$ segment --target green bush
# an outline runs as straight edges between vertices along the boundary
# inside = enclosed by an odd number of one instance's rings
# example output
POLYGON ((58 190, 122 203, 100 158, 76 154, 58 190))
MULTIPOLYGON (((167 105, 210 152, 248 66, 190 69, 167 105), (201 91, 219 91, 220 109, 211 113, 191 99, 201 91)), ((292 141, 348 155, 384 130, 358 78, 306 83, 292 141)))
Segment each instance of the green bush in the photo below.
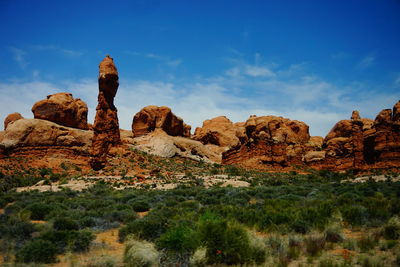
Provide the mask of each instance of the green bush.
POLYGON ((148 202, 144 200, 138 200, 132 203, 132 207, 135 212, 144 212, 149 210, 150 208, 150 206, 148 202))
POLYGON ((31 263, 29 262, 42 263, 52 263, 56 261, 57 248, 50 241, 46 240, 38 239, 34 239, 26 244, 23 248, 17 252, 16 257, 17 262, 31 263))
POLYGON ((31 212, 31 219, 34 220, 44 220, 45 216, 52 210, 52 206, 48 204, 35 202, 37 203, 35 203, 32 204, 25 208, 31 212))
POLYGON ((383 229, 383 235, 385 239, 396 240, 400 238, 400 221, 399 217, 395 216, 396 217, 392 217, 384 226, 383 229))
POLYGON ((79 226, 77 222, 74 220, 70 218, 64 217, 60 217, 62 218, 56 218, 54 222, 53 221, 53 226, 54 230, 62 231, 63 230, 79 230, 79 226))
POLYGON ((256 261, 260 261, 260 251, 256 248, 251 246, 248 234, 242 226, 233 222, 229 222, 210 213, 206 213, 201 218, 198 224, 200 239, 207 248, 206 252, 207 264, 220 264, 222 263, 230 265, 237 264, 253 263, 256 261))
POLYGON ((67 248, 75 252, 80 252, 88 250, 92 241, 93 241, 95 237, 93 233, 89 231, 85 230, 77 231, 56 231, 52 230, 44 233, 41 236, 42 239, 47 240, 53 243, 56 247, 60 253, 64 252, 67 248))
POLYGON ((168 223, 168 219, 163 216, 150 214, 142 218, 135 220, 124 227, 120 228, 119 233, 119 237, 120 241, 123 241, 127 235, 132 234, 136 235, 138 238, 143 239, 150 241, 153 241, 163 234, 167 229, 168 223))

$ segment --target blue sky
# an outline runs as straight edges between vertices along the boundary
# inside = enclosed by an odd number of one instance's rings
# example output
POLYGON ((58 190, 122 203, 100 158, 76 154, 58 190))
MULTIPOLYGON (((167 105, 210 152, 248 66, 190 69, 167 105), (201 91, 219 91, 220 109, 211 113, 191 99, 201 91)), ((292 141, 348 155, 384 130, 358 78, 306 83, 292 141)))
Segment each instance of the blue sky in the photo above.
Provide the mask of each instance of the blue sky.
POLYGON ((28 117, 32 117, 31 108, 34 103, 52 93, 67 91, 87 102, 89 109, 89 120, 93 120, 96 105, 98 64, 107 53, 114 57, 120 76, 120 87, 116 99, 121 127, 129 129, 134 114, 146 105, 167 105, 193 127, 200 126, 202 121, 224 114, 233 121, 244 121, 251 115, 276 115, 304 121, 309 124, 311 134, 324 136, 338 120, 349 118, 353 109, 359 109, 362 116, 372 118, 382 109, 392 107, 400 98, 400 0, 345 0, 327 1, 323 0, 229 1, 158 1, 154 0, 122 1, 38 1, 0 0, 0 47, 0 91, 3 101, 0 107, 0 117, 4 118, 9 113, 17 111, 28 117))

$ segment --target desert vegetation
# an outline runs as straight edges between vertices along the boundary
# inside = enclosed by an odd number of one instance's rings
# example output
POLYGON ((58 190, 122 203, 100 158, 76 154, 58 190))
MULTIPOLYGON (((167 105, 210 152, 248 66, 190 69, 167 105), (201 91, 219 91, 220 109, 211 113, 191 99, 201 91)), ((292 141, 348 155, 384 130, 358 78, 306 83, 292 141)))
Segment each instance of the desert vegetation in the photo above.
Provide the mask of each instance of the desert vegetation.
MULTIPOLYGON (((4 264, 56 264, 62 255, 86 253, 96 246, 95 237, 105 231, 118 228, 118 241, 126 247, 122 256, 109 256, 78 264, 82 266, 219 266, 223 265, 240 266, 398 266, 400 262, 399 244, 400 232, 400 182, 393 178, 399 175, 395 173, 387 174, 387 180, 377 182, 372 178, 363 183, 355 183, 353 174, 324 171, 312 171, 306 174, 291 173, 269 173, 249 171, 233 166, 224 166, 199 162, 189 162, 168 166, 185 172, 183 182, 173 181, 178 185, 170 190, 159 190, 150 185, 142 188, 115 189, 115 182, 99 181, 81 192, 64 188, 58 191, 41 192, 37 191, 16 192, 13 187, 34 183, 41 179, 49 180, 72 179, 66 175, 56 175, 50 170, 30 170, 31 175, 20 173, 1 176, 2 191, 0 195, 0 248, 4 264), (200 181, 200 175, 222 175, 232 179, 244 180, 248 183, 247 187, 222 186, 218 183, 207 187, 200 181)), ((161 162, 154 157, 151 162, 161 168, 172 161, 161 162)), ((157 173, 161 182, 166 182, 165 177, 157 173)))

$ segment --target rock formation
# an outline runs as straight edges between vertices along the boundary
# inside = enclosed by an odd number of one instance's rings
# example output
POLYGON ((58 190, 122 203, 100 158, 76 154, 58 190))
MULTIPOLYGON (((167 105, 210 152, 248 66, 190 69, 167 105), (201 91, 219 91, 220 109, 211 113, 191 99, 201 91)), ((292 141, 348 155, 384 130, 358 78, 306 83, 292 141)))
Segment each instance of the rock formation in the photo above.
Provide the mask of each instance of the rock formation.
POLYGON ((244 125, 237 124, 233 124, 229 119, 224 116, 220 116, 218 117, 204 121, 202 127, 196 128, 195 132, 192 138, 201 142, 204 144, 213 144, 219 146, 230 148, 241 144, 240 138, 245 138, 245 130, 244 125))
POLYGON ((36 119, 20 119, 10 124, 4 132, 4 136, 0 142, 0 146, 6 151, 10 151, 25 147, 30 149, 35 148, 46 148, 53 147, 74 149, 83 153, 86 153, 91 143, 92 132, 63 126, 52 122, 36 119))
POLYGON ((268 166, 276 168, 285 168, 292 164, 301 164, 305 145, 310 141, 309 126, 302 122, 274 116, 264 116, 262 117, 252 116, 246 121, 245 126, 246 137, 240 145, 229 150, 222 155, 223 163, 230 164, 240 164, 247 167, 259 167, 268 166))
POLYGON ((154 131, 156 129, 161 129, 169 135, 174 136, 181 136, 190 137, 190 131, 191 127, 185 124, 182 119, 178 117, 173 113, 169 107, 147 106, 134 115, 132 125, 132 131, 135 137, 147 134, 154 131))
POLYGON ((58 93, 51 95, 47 96, 47 99, 42 100, 34 104, 32 110, 35 119, 41 119, 50 121, 64 126, 87 130, 88 128, 87 120, 88 108, 85 102, 78 98, 74 99, 71 93, 58 93))
POLYGON ((400 101, 397 102, 392 111, 391 109, 385 109, 380 112, 377 116, 374 123, 375 133, 373 134, 374 140, 374 146, 375 156, 374 161, 379 163, 383 167, 389 167, 392 165, 397 165, 400 161, 400 118, 399 113, 400 101))
POLYGON ((4 129, 5 131, 8 125, 9 124, 20 119, 23 119, 23 117, 20 113, 14 112, 16 113, 12 113, 7 116, 4 121, 4 129))
POLYGON ((326 154, 326 164, 332 168, 344 168, 348 169, 350 168, 354 169, 361 168, 364 163, 364 143, 363 122, 361 119, 358 111, 353 111, 352 115, 350 120, 341 120, 336 124, 324 139, 323 147, 326 154))
POLYGON ((119 84, 118 78, 119 79, 117 70, 111 57, 106 56, 100 64, 99 67, 99 75, 98 79, 99 87, 98 104, 96 110, 96 115, 93 127, 94 133, 92 142, 91 157, 90 163, 93 169, 96 170, 102 169, 105 165, 107 161, 107 155, 111 147, 120 143, 120 135, 118 118, 117 113, 117 109, 114 104, 114 98, 117 92, 119 84))

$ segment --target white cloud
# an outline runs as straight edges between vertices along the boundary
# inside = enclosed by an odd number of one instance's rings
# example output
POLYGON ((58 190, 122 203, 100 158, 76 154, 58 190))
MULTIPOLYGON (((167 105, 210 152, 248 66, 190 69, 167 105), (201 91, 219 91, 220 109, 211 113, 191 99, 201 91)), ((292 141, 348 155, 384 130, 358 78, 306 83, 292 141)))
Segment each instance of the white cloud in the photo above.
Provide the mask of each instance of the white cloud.
POLYGON ((254 66, 250 65, 246 65, 244 70, 245 74, 254 77, 271 77, 275 76, 274 72, 270 70, 270 69, 266 67, 254 66))
POLYGON ((25 70, 29 63, 26 61, 25 56, 27 55, 26 51, 23 50, 18 48, 12 47, 10 47, 10 49, 13 54, 13 59, 15 60, 22 70, 25 70))

